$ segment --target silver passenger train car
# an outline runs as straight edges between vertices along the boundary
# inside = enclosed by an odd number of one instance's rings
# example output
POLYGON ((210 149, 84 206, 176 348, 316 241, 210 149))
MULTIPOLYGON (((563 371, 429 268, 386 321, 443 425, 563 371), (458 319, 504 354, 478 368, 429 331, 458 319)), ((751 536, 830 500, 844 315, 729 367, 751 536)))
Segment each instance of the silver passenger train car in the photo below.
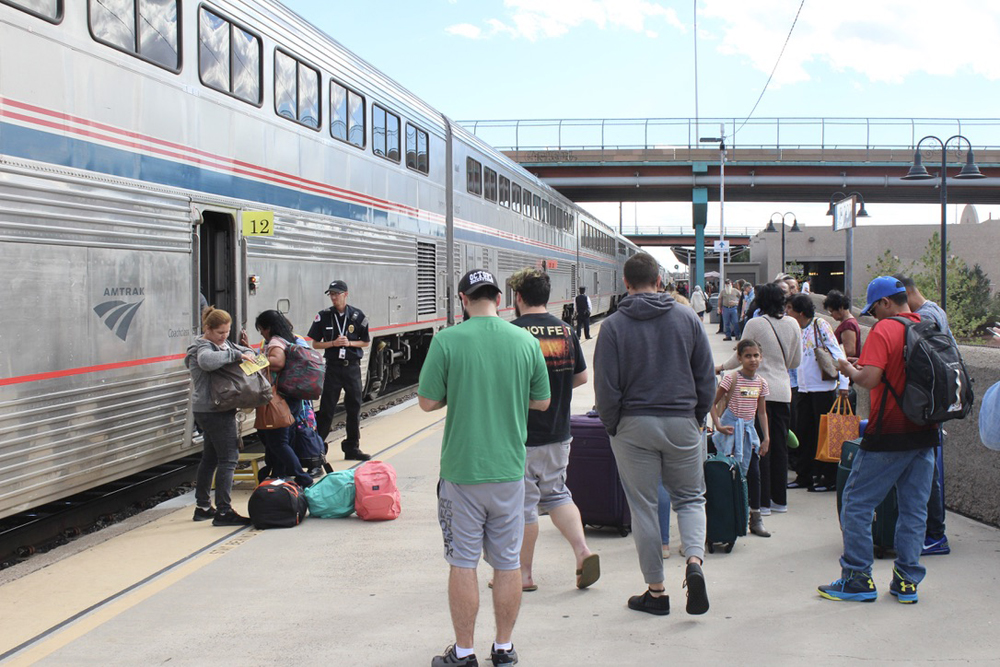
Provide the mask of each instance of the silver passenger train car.
MULTIPOLYGON (((193 449, 189 378, 181 359, 199 329, 199 291, 244 327, 262 310, 277 308, 304 334, 318 311, 331 305, 323 290, 333 278, 348 282, 351 302, 369 314, 373 344, 365 358, 368 395, 379 394, 406 364, 418 364, 433 332, 462 315, 453 287, 468 268, 489 268, 503 281, 522 266, 541 266, 553 276, 553 313, 570 304, 578 286, 587 286, 597 312, 604 312, 623 289, 620 266, 636 247, 274 0, 0 0, 0 281, 4 286, 0 368, 0 518, 185 455, 193 449)), ((503 314, 513 316, 513 294, 506 289, 503 314)))

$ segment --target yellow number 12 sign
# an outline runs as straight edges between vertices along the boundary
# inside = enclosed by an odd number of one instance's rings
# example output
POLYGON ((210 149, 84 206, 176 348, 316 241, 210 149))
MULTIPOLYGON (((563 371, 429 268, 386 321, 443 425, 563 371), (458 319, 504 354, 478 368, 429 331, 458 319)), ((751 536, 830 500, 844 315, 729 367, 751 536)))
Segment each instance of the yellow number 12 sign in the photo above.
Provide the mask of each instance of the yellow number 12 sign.
POLYGON ((274 235, 274 211, 244 211, 241 214, 242 230, 243 236, 274 235))

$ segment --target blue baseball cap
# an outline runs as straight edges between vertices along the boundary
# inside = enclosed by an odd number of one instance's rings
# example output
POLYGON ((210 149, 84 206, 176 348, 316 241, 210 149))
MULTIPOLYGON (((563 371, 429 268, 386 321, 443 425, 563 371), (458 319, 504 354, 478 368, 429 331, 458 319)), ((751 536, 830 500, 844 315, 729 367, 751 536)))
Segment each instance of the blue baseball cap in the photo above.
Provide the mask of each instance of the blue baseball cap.
POLYGON ((872 280, 868 285, 866 297, 868 304, 861 314, 868 315, 874 306, 880 299, 907 292, 901 281, 891 276, 881 276, 872 280))

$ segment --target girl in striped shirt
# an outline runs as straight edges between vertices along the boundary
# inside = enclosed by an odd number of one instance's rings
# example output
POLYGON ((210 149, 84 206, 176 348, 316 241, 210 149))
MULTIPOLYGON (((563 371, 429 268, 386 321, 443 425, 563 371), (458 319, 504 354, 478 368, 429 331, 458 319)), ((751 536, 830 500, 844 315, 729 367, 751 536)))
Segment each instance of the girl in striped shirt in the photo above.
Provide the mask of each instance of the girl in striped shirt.
MULTIPOLYGON (((757 374, 761 359, 761 349, 758 343, 750 339, 742 339, 737 346, 737 355, 742 367, 733 373, 725 375, 719 384, 711 412, 712 418, 718 435, 713 440, 717 450, 726 455, 735 457, 745 477, 753 464, 758 464, 759 458, 767 454, 769 446, 769 436, 765 400, 769 393, 768 385, 765 379, 757 374), (761 434, 759 438, 755 427, 755 417, 760 420, 761 434), (723 400, 726 405, 720 416, 718 406, 723 400)), ((750 526, 752 533, 768 538, 771 534, 764 530, 759 511, 751 509, 750 526)), ((759 473, 748 476, 749 492, 752 498, 760 498, 760 478, 759 473)), ((751 507, 759 506, 759 502, 751 502, 751 507)))

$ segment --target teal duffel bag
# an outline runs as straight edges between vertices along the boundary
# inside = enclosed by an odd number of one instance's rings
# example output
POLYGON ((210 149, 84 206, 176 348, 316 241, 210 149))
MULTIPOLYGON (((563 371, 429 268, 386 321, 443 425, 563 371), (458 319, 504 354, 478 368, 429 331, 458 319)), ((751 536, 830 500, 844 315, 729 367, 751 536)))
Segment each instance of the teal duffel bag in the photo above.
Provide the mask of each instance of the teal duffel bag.
POLYGON ((310 515, 319 518, 340 518, 350 516, 355 510, 355 493, 354 470, 343 470, 329 473, 309 487, 304 492, 308 503, 310 515))

